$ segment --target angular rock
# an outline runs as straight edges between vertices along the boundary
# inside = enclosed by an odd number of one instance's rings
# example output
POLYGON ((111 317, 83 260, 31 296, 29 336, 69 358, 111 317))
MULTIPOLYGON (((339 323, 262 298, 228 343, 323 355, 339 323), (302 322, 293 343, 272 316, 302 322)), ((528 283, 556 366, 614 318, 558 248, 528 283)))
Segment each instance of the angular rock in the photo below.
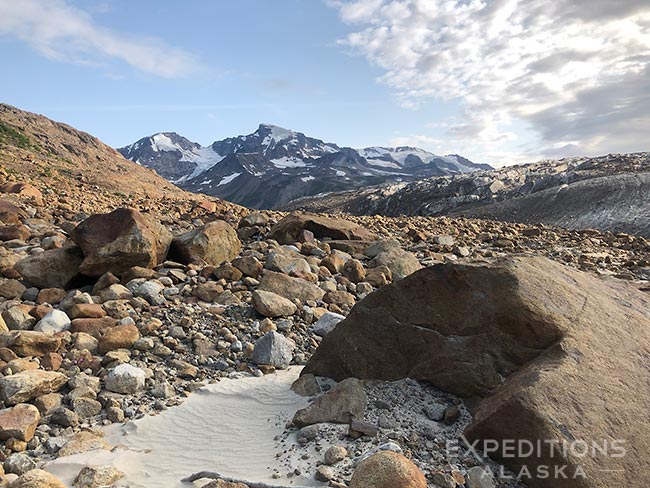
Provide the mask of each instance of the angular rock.
POLYGON ((393 279, 398 280, 407 276, 422 268, 422 267, 415 255, 407 251, 399 249, 386 251, 379 254, 370 261, 369 266, 373 268, 380 266, 385 266, 390 269, 393 279))
POLYGON ((15 306, 3 311, 1 315, 4 322, 9 330, 28 330, 32 329, 36 322, 36 319, 29 314, 27 309, 22 306, 15 306))
POLYGON ((0 343, 22 357, 31 356, 41 357, 49 353, 55 352, 61 347, 61 337, 54 337, 48 334, 36 331, 14 331, 9 333, 0 334, 0 343))
POLYGON ((40 415, 39 411, 35 406, 27 404, 19 404, 9 408, 0 410, 0 440, 5 441, 12 438, 28 442, 34 437, 35 430, 40 419, 40 415))
POLYGON ((73 481, 73 488, 101 488, 107 486, 112 486, 115 482, 124 477, 124 473, 111 466, 85 466, 79 473, 73 481))
MULTIPOLYGON (((443 390, 475 399, 474 418, 464 433, 470 442, 496 441, 565 442, 580 440, 626 439, 626 456, 578 457, 570 451, 552 456, 549 449, 534 457, 499 457, 500 448, 493 456, 517 473, 523 465, 534 471, 539 466, 583 468, 589 475, 588 487, 650 484, 650 474, 635 469, 644 463, 644 453, 650 444, 650 427, 635 421, 650 409, 650 397, 636 393, 645 390, 650 376, 650 365, 642 359, 650 348, 650 297, 623 282, 603 280, 542 258, 516 256, 488 262, 437 265, 419 271, 364 298, 323 342, 302 372, 338 378, 351 376, 391 380, 407 377, 424 380, 443 390)), ((575 480, 533 478, 527 483, 534 487, 573 488, 575 480)))
POLYGON ((59 310, 52 310, 35 325, 34 330, 48 334, 54 334, 70 329, 71 321, 66 313, 59 310))
POLYGON ((135 266, 151 268, 165 260, 172 238, 170 232, 162 225, 145 217, 136 210, 127 208, 119 208, 110 213, 93 215, 79 224, 71 233, 71 238, 83 251, 84 259, 80 267, 82 273, 89 276, 100 276, 109 271, 115 274, 120 275, 135 266))
POLYGON ((22 219, 27 218, 27 215, 23 210, 16 206, 4 200, 0 200, 0 222, 7 224, 20 224, 22 219))
POLYGON ((118 349, 127 348, 131 348, 136 341, 140 338, 140 333, 136 326, 132 325, 119 325, 105 329, 99 339, 99 352, 102 354, 118 349))
POLYGON ((355 419, 362 419, 367 405, 367 398, 361 381, 355 378, 348 378, 338 384, 329 391, 316 399, 312 404, 305 408, 297 411, 293 419, 293 423, 299 427, 325 422, 342 423, 348 423, 355 419))
POLYGON ((366 459, 359 464, 354 473, 349 485, 350 488, 426 488, 427 484, 424 474, 420 471, 414 463, 402 455, 391 451, 382 451, 366 459))
POLYGON ((266 317, 276 317, 293 315, 297 310, 296 305, 288 299, 274 293, 268 291, 256 290, 252 294, 252 302, 255 309, 258 313, 266 317))
POLYGON ((316 301, 323 298, 325 291, 320 288, 316 285, 301 278, 296 278, 288 276, 284 274, 271 271, 266 271, 260 283, 259 290, 270 291, 290 300, 298 299, 302 303, 309 301, 316 301))
POLYGON ((364 228, 347 220, 328 217, 316 214, 302 213, 292 213, 281 220, 270 230, 269 237, 276 240, 281 244, 291 244, 297 241, 299 235, 302 230, 308 230, 312 232, 316 238, 321 238, 328 237, 332 239, 347 240, 375 240, 376 236, 371 232, 364 228))
POLYGON ((143 370, 129 364, 124 363, 113 368, 109 371, 105 381, 105 388, 109 391, 124 394, 133 394, 145 388, 144 387, 146 376, 143 370))
POLYGON ((47 250, 47 251, 29 256, 19 261, 14 265, 14 269, 20 273, 30 284, 39 288, 66 288, 70 283, 73 278, 79 274, 81 264, 83 260, 83 255, 80 249, 76 247, 70 247, 68 248, 47 250))
POLYGON ((253 354, 253 362, 259 365, 268 365, 273 366, 279 369, 286 369, 289 365, 293 357, 294 344, 282 335, 274 331, 270 331, 261 338, 255 344, 253 354))
POLYGON ((66 383, 68 379, 66 375, 56 372, 36 370, 31 370, 0 378, 0 398, 8 405, 13 405, 30 401, 41 395, 56 392, 66 383))
POLYGON ((27 288, 19 281, 14 279, 6 280, 0 284, 0 297, 3 297, 7 299, 20 299, 23 295, 27 288))
POLYGON ((313 332, 317 335, 323 337, 330 333, 331 331, 335 329, 338 323, 345 319, 343 315, 331 312, 326 312, 312 327, 313 332))
POLYGON ((92 431, 81 431, 72 435, 63 447, 57 453, 58 457, 64 457, 79 453, 84 452, 102 449, 110 450, 111 446, 106 441, 102 432, 92 431))
POLYGON ((66 485, 53 475, 40 469, 32 469, 21 476, 11 483, 8 488, 66 488, 66 485))
POLYGON ((218 266, 228 261, 232 261, 241 251, 242 245, 235 230, 225 221, 217 220, 174 238, 172 246, 172 253, 185 263, 201 263, 214 266, 218 266))

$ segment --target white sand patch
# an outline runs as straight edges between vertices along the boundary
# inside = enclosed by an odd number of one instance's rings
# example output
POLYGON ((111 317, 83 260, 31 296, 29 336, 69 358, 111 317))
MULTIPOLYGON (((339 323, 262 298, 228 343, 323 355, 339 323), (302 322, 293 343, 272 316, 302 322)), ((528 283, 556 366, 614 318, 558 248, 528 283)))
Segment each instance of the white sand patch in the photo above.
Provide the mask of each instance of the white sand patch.
MULTIPOLYGON (((279 463, 276 454, 282 450, 274 437, 282 435, 285 426, 297 410, 307 405, 308 400, 291 392, 290 385, 298 376, 301 368, 293 368, 260 378, 247 378, 222 381, 193 393, 183 404, 165 411, 160 414, 106 429, 108 443, 119 447, 112 452, 97 451, 61 458, 48 464, 46 469, 59 477, 70 486, 73 478, 84 465, 111 465, 127 474, 118 486, 127 485, 133 488, 198 486, 190 483, 180 483, 181 479, 199 471, 215 471, 227 476, 272 484, 314 486, 325 486, 313 479, 313 472, 303 471, 302 475, 279 479, 272 479, 273 470, 279 463)), ((289 441, 297 445, 294 435, 289 441)))

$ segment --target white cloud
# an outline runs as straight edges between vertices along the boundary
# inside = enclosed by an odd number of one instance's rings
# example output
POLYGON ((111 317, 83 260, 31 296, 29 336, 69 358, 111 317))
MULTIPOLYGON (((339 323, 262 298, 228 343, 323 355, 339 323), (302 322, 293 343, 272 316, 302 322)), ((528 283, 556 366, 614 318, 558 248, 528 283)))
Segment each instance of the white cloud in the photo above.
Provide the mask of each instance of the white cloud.
POLYGON ((47 58, 60 61, 89 64, 102 64, 111 59, 117 59, 127 63, 137 69, 160 76, 171 78, 185 76, 196 70, 199 65, 192 55, 180 49, 169 47, 159 40, 125 35, 97 25, 89 14, 69 4, 64 0, 0 0, 0 35, 15 36, 28 44, 38 52, 47 58))
POLYGON ((540 155, 590 154, 648 149, 643 136, 650 126, 650 3, 646 0, 571 0, 330 0, 328 4, 339 9, 342 20, 352 25, 354 31, 340 42, 385 71, 380 80, 393 88, 404 107, 415 108, 426 99, 459 100, 464 108, 463 121, 446 129, 447 144, 472 145, 484 155, 500 155, 510 161, 540 155), (530 146, 530 133, 536 136, 535 146, 530 146))

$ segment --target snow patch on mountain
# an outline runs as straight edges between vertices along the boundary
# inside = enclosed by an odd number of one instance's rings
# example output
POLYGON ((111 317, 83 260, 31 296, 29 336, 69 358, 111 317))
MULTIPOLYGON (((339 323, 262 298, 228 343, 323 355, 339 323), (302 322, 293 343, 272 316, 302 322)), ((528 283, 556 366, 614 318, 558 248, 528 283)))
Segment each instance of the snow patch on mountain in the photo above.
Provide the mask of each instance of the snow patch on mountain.
POLYGON ((215 186, 221 186, 225 185, 229 183, 241 175, 243 173, 239 173, 235 172, 221 179, 221 181, 215 186))

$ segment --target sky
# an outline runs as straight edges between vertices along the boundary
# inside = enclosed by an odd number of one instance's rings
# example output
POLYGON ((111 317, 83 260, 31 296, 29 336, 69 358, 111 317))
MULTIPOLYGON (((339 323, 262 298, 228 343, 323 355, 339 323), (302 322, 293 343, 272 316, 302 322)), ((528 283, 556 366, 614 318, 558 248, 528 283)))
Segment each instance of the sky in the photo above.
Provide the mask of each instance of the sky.
POLYGON ((441 154, 460 154, 476 162, 500 165, 571 156, 650 150, 646 140, 650 134, 650 1, 642 0, 186 0, 0 0, 0 52, 4 67, 0 82, 0 101, 62 121, 94 135, 117 148, 159 131, 173 131, 204 145, 226 137, 252 133, 260 123, 270 123, 349 147, 412 145, 441 154))

